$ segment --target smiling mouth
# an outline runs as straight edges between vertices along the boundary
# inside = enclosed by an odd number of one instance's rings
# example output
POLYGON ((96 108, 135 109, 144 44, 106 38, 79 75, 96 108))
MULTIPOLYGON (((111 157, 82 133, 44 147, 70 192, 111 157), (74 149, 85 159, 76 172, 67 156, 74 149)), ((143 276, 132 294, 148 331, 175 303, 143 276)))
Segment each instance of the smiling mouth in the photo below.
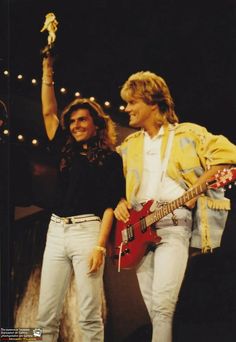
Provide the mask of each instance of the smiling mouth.
POLYGON ((72 133, 76 135, 77 134, 82 134, 86 132, 84 131, 75 131, 72 133))
POLYGON ((85 135, 86 137, 86 132, 84 131, 75 131, 77 132, 73 132, 72 135, 73 135, 75 139, 81 139, 82 137, 82 140, 85 135))

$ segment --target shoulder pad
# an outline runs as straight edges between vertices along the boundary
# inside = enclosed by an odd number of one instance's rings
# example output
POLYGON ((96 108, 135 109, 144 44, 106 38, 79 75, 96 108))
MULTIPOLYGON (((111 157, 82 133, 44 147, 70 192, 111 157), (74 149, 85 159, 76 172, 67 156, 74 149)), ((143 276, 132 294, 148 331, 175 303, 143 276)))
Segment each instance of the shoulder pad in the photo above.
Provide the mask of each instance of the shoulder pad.
POLYGON ((125 142, 129 141, 129 140, 137 137, 141 135, 142 133, 140 130, 139 131, 132 133, 125 138, 124 141, 125 142))
POLYGON ((186 122, 178 124, 176 128, 176 132, 182 132, 191 131, 196 132, 196 133, 201 131, 205 131, 205 128, 204 127, 197 124, 188 122, 186 122))

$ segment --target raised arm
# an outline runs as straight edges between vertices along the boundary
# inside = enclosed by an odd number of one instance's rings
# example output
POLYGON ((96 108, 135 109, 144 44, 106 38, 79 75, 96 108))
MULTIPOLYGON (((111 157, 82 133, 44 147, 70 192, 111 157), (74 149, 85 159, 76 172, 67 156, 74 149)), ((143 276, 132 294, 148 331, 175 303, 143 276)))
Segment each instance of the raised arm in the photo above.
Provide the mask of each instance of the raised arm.
POLYGON ((50 55, 46 58, 43 58, 43 62, 42 68, 43 66, 42 86, 41 90, 42 112, 46 131, 49 139, 52 140, 58 127, 59 123, 58 114, 57 103, 55 95, 53 77, 53 59, 50 55))

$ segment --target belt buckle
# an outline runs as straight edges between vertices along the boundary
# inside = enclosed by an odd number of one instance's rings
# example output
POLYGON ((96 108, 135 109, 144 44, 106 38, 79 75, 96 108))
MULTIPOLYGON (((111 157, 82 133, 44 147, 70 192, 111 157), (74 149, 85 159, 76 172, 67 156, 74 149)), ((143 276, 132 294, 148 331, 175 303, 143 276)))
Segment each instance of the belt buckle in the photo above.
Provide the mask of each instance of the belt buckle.
POLYGON ((63 221, 65 224, 72 224, 73 222, 72 218, 68 217, 69 218, 64 218, 63 221))

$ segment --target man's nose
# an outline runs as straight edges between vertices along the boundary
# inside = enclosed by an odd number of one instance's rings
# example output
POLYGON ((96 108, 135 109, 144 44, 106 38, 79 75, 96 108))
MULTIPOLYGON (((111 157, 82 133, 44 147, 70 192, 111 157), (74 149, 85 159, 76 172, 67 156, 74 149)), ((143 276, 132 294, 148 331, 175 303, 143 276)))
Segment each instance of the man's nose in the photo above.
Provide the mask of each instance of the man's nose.
POLYGON ((80 120, 76 119, 78 120, 75 120, 75 127, 77 127, 77 128, 81 126, 80 120))
POLYGON ((127 104, 125 108, 125 112, 128 112, 126 113, 130 112, 129 105, 127 104))

